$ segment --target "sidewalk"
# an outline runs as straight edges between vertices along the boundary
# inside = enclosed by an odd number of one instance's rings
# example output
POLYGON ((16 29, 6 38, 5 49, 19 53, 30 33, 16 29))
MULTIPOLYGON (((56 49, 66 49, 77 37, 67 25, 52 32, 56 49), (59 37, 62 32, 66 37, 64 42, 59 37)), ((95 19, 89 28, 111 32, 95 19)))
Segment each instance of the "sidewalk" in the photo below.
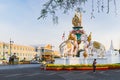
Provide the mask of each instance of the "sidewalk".
POLYGON ((12 69, 16 69, 29 68, 36 67, 40 67, 40 64, 18 64, 16 65, 0 65, 0 70, 12 69))

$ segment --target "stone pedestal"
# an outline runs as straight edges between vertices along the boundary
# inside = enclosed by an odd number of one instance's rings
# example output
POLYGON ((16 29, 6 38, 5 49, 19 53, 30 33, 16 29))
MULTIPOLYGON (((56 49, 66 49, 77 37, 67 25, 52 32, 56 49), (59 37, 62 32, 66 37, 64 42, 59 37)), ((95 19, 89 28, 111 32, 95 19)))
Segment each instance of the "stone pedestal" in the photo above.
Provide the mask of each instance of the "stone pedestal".
POLYGON ((108 60, 108 64, 117 63, 119 63, 120 61, 119 62, 120 57, 119 56, 119 52, 118 51, 110 50, 106 52, 106 56, 108 60))
POLYGON ((80 59, 76 57, 69 57, 65 58, 61 58, 55 59, 55 63, 53 64, 58 64, 71 65, 80 64, 80 59))

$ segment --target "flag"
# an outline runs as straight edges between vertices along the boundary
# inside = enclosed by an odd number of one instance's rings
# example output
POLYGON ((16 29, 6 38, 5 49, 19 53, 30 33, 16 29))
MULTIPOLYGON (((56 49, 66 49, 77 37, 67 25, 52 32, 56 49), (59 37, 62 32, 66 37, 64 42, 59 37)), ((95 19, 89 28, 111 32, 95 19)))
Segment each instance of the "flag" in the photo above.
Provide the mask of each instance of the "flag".
POLYGON ((62 36, 62 40, 65 40, 65 31, 62 36))

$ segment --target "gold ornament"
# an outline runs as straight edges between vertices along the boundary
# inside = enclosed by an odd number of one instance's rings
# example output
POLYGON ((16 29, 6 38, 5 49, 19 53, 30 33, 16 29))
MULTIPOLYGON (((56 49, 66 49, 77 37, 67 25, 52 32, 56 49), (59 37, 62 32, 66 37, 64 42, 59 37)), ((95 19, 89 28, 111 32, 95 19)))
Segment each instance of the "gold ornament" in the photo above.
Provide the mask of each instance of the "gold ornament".
POLYGON ((98 49, 100 48, 100 43, 95 41, 94 40, 93 45, 94 47, 98 49))
POLYGON ((68 40, 71 40, 76 41, 77 40, 74 34, 70 33, 68 37, 68 40))
POLYGON ((85 59, 88 55, 86 51, 86 49, 83 54, 83 55, 85 59))
POLYGON ((45 49, 52 49, 52 46, 49 44, 48 43, 45 47, 45 49))
POLYGON ((90 44, 90 42, 92 38, 91 34, 93 33, 91 31, 87 39, 87 40, 90 44))
POLYGON ((81 26, 82 20, 82 14, 80 13, 79 15, 77 12, 72 20, 72 24, 76 27, 81 26), (81 15, 80 16, 80 17, 77 16, 81 15))
POLYGON ((71 48, 72 46, 73 45, 69 42, 67 42, 67 48, 71 48))

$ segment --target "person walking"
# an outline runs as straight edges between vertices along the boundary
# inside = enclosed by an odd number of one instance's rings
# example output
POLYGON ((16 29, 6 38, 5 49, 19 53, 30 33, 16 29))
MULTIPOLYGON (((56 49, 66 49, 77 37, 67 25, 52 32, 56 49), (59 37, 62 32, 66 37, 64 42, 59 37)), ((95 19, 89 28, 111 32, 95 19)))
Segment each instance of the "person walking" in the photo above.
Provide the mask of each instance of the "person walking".
POLYGON ((93 64, 93 72, 97 71, 96 70, 96 63, 97 65, 96 59, 94 59, 93 64))
POLYGON ((9 64, 12 64, 11 59, 11 57, 9 57, 9 64))

